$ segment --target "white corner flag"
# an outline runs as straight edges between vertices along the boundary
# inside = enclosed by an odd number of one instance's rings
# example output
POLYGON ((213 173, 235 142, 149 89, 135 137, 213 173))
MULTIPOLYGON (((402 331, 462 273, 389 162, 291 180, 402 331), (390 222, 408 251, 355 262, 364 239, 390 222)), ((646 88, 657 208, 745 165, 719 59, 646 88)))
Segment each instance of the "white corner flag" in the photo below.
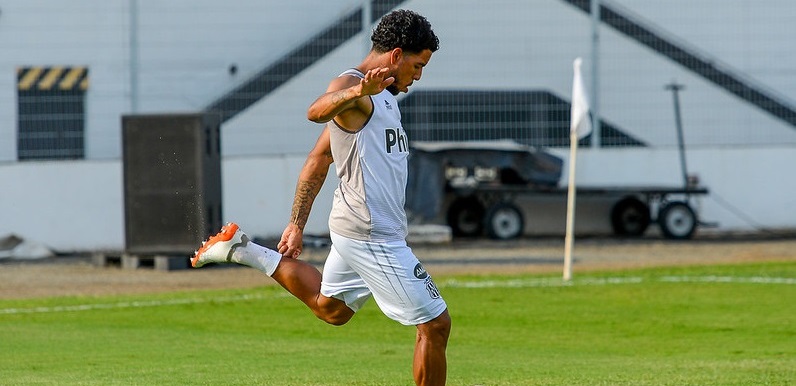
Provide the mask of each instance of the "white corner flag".
POLYGON ((589 105, 586 91, 583 82, 581 74, 581 58, 576 58, 573 63, 574 74, 573 79, 571 109, 570 141, 571 145, 569 168, 569 173, 568 194, 564 265, 563 280, 570 281, 572 277, 572 258, 573 236, 575 204, 575 197, 576 189, 575 184, 576 164, 578 141, 591 133, 592 129, 591 120, 589 114, 589 105))
POLYGON ((574 71, 572 93, 571 116, 571 132, 577 134, 577 139, 583 139, 591 133, 592 129, 591 120, 589 114, 589 102, 581 74, 581 58, 576 58, 573 63, 573 67, 574 71))

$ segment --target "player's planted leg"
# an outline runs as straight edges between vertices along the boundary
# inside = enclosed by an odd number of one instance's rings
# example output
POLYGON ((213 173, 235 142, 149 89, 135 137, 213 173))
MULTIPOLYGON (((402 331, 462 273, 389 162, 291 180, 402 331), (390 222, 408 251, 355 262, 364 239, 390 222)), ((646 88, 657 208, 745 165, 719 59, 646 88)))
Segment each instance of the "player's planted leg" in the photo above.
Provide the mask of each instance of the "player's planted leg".
POLYGON ((414 355, 414 361, 413 366, 415 383, 420 386, 430 386, 445 385, 447 372, 446 349, 451 327, 451 319, 447 309, 440 316, 426 323, 417 326, 417 337, 414 355))

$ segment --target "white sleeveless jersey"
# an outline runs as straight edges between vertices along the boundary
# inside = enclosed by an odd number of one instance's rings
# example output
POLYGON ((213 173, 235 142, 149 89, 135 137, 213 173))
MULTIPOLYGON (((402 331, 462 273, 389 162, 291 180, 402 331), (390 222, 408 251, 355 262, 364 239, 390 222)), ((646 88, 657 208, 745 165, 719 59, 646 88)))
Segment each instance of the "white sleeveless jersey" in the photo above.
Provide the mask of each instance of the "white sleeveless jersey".
MULTIPOLYGON (((389 91, 385 90, 379 94, 371 96, 373 113, 360 131, 351 132, 342 128, 333 120, 329 122, 332 154, 340 182, 335 192, 329 223, 330 230, 342 236, 357 240, 372 241, 385 241, 404 240, 407 235, 407 222, 404 208, 407 177, 408 139, 401 125, 401 117, 397 101, 389 91)), ((363 74, 357 70, 351 69, 339 75, 363 78, 363 74)))

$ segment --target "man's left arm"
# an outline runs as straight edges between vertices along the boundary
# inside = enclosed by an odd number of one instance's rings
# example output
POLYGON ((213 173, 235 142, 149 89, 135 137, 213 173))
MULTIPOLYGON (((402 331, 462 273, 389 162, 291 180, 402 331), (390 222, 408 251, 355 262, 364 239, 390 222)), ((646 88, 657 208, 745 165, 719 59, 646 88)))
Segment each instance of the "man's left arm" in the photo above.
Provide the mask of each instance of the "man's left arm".
POLYGON ((326 126, 319 137, 314 148, 310 152, 300 173, 296 188, 290 220, 284 231, 277 247, 279 253, 286 257, 297 258, 302 253, 303 239, 303 231, 311 211, 315 199, 324 184, 330 166, 333 162, 331 151, 329 128, 326 126))

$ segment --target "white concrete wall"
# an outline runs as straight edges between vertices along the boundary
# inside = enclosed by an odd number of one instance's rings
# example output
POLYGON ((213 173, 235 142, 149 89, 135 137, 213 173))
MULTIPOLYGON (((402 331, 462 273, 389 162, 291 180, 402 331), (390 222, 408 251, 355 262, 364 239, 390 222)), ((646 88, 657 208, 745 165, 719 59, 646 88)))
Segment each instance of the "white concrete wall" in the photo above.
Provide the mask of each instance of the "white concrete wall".
POLYGON ((0 179, 2 186, 0 193, 0 235, 15 234, 26 239, 36 241, 58 250, 117 249, 124 245, 124 218, 122 166, 120 161, 82 161, 78 162, 35 162, 0 165, 0 179))

